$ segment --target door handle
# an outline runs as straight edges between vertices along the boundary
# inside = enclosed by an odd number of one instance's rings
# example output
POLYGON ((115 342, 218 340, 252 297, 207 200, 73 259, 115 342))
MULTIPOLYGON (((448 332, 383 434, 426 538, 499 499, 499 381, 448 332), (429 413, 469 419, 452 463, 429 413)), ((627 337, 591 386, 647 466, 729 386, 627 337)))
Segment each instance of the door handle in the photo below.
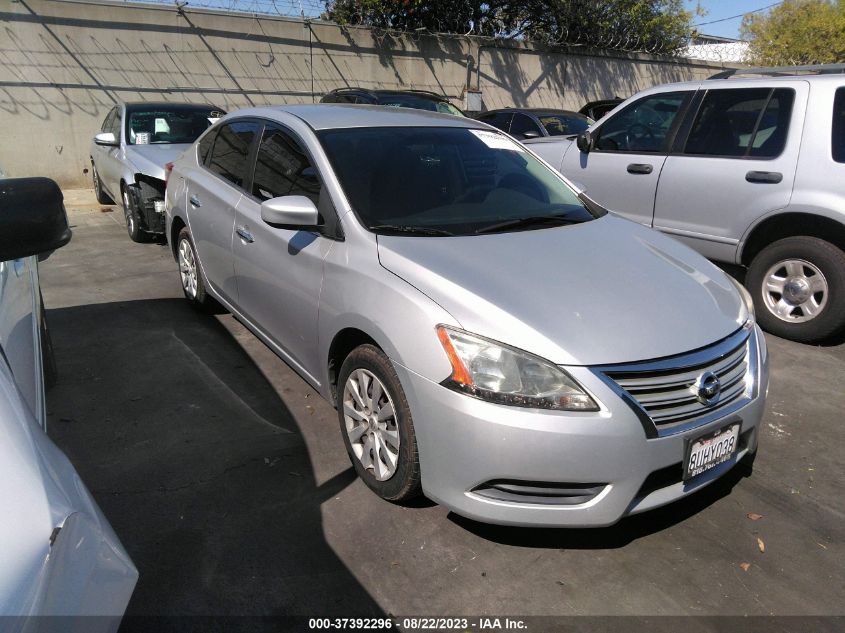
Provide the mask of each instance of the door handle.
POLYGON ((627 172, 633 174, 650 174, 653 170, 653 166, 650 164, 632 163, 627 166, 627 172))
POLYGON ((189 201, 191 205, 197 208, 201 207, 201 203, 198 197, 195 194, 190 196, 189 201))
POLYGON ((745 176, 746 181, 754 183, 759 183, 776 184, 781 182, 783 178, 782 173, 778 172, 754 171, 748 171, 745 176))
POLYGON ((236 228, 236 232, 241 239, 247 243, 253 243, 254 239, 253 235, 244 227, 238 226, 236 228))

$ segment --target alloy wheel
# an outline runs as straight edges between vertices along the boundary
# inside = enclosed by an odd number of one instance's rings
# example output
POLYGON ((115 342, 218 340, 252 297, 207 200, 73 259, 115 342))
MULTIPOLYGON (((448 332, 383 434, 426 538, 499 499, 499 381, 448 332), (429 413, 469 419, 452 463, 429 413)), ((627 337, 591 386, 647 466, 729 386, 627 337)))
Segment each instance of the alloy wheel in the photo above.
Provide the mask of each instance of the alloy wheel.
POLYGON ((179 266, 183 290, 192 299, 196 298, 198 285, 197 280, 197 267, 191 243, 186 238, 180 241, 178 252, 179 256, 179 266))
POLYGON ((808 261, 799 259, 787 259, 779 262, 769 268, 763 278, 762 292, 764 304, 773 315, 782 320, 791 323, 799 323, 808 321, 819 315, 827 303, 829 292, 828 282, 820 269, 808 261))
POLYGON ((368 471, 379 481, 386 481, 394 475, 398 466, 400 439, 393 401, 380 380, 371 372, 365 369, 356 369, 348 377, 344 386, 342 403, 344 420, 347 434, 355 456, 368 471))

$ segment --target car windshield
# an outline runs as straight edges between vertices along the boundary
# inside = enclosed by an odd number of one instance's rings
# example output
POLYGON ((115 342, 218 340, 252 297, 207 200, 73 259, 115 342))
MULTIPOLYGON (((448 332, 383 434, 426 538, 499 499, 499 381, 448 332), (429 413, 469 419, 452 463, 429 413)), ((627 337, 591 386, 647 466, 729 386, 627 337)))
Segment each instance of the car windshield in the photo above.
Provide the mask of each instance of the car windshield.
POLYGON ((431 111, 460 116, 464 116, 460 110, 447 101, 439 101, 420 97, 412 95, 392 94, 383 94, 379 96, 378 104, 383 106, 402 107, 431 111))
POLYGON ((585 222, 598 217, 599 211, 590 211, 560 177, 527 152, 522 145, 495 131, 460 128, 410 127, 329 129, 317 133, 356 215, 367 228, 376 232, 429 235, 462 235, 519 230, 585 222))
POLYGON ((538 118, 550 136, 567 135, 579 134, 587 129, 591 123, 588 118, 574 115, 552 114, 539 114, 538 118))
POLYGON ((129 110, 127 114, 127 125, 126 134, 127 144, 133 145, 154 144, 182 144, 193 143, 217 118, 222 117, 224 113, 216 109, 205 107, 188 108, 181 107, 172 109, 164 108, 129 110))

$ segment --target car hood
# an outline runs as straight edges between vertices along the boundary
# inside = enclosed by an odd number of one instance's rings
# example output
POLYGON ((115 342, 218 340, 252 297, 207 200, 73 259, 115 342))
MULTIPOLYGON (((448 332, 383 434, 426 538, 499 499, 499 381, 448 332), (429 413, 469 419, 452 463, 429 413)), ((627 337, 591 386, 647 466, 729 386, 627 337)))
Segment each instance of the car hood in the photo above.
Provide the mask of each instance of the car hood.
POLYGON ((477 236, 439 237, 377 236, 381 265, 426 294, 452 315, 464 329, 534 353, 557 364, 586 365, 625 363, 679 354, 714 343, 737 330, 748 317, 744 301, 725 273, 696 253, 669 237, 609 214, 594 221, 564 227, 477 236))
POLYGON ((126 156, 133 166, 136 173, 140 173, 164 181, 164 166, 169 162, 173 162, 192 145, 190 144, 147 144, 145 145, 130 145, 126 147, 126 156))

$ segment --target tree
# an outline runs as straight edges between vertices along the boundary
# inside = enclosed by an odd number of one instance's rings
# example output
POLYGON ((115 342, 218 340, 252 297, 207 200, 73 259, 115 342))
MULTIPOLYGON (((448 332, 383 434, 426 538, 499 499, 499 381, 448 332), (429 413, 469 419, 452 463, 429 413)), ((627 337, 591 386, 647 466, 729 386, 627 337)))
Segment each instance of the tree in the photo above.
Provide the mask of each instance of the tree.
POLYGON ((845 0, 787 0, 764 14, 749 14, 744 17, 741 29, 744 39, 748 39, 750 62, 761 65, 792 65, 845 62, 845 0))
POLYGON ((674 52, 686 44, 692 32, 690 12, 684 10, 682 0, 460 0, 327 0, 326 18, 340 23, 410 31, 424 30, 435 33, 466 33, 512 39, 528 39, 539 43, 581 45, 599 48, 613 48, 659 52, 674 52))

